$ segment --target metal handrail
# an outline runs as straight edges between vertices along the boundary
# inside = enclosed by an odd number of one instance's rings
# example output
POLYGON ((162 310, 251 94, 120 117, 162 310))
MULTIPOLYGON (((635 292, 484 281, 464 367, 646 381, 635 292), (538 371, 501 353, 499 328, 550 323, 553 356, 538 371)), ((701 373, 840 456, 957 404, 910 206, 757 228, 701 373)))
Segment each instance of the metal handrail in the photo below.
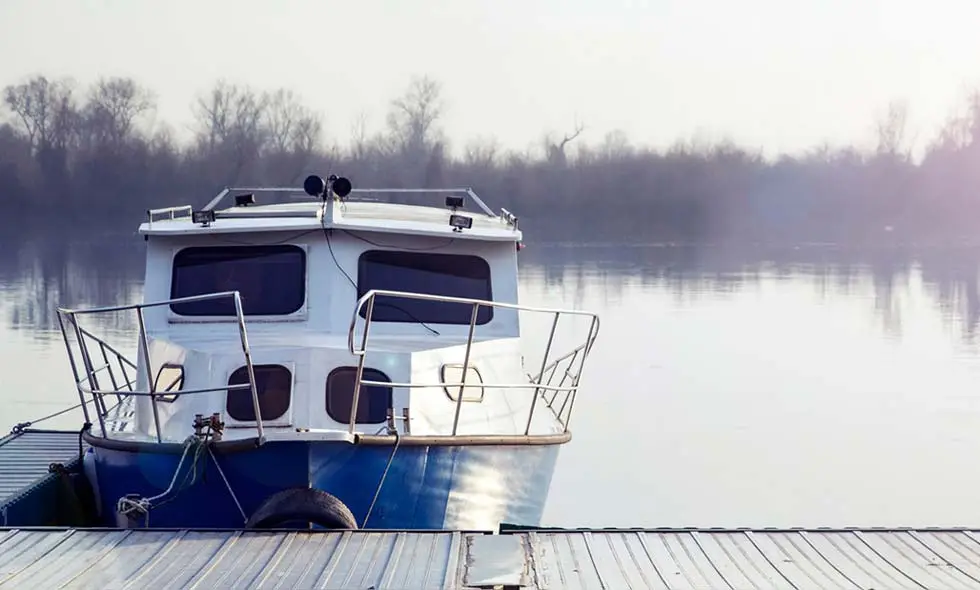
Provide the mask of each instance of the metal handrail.
POLYGON ((147 214, 148 222, 152 224, 155 215, 168 215, 171 220, 175 219, 179 213, 184 213, 186 217, 192 215, 193 208, 189 205, 185 205, 183 206, 176 206, 154 209, 147 210, 147 214))
POLYGON ((85 395, 89 394, 104 411, 96 411, 103 437, 108 437, 105 422, 106 411, 103 398, 107 393, 119 396, 146 396, 151 398, 151 405, 158 442, 163 442, 159 419, 158 398, 161 394, 156 392, 156 385, 151 375, 151 361, 149 355, 149 342, 145 324, 143 310, 147 308, 232 297, 235 307, 241 344, 247 369, 249 382, 241 385, 182 391, 182 395, 227 390, 250 389, 259 441, 264 439, 264 431, 250 349, 248 342, 240 293, 236 290, 134 304, 78 309, 57 308, 59 323, 87 423, 91 421, 85 402, 85 395), (97 374, 105 367, 93 368, 85 337, 95 340, 99 344, 104 356, 107 349, 118 357, 121 368, 124 362, 138 371, 138 365, 130 361, 104 341, 79 326, 77 316, 131 310, 137 313, 139 342, 141 346, 148 391, 138 391, 131 388, 136 379, 127 381, 128 390, 120 390, 114 376, 110 377, 116 389, 110 391, 99 388, 97 374), (81 377, 65 324, 66 317, 74 331, 80 354, 85 376, 81 377), (82 386, 83 381, 87 383, 88 387, 82 386))
MULTIPOLYGON (((472 188, 466 187, 457 188, 354 188, 343 200, 352 200, 352 197, 364 195, 399 194, 422 194, 439 195, 464 193, 468 197, 486 214, 493 218, 501 218, 500 214, 495 213, 477 194, 472 188)), ((301 187, 226 187, 219 192, 202 210, 211 210, 218 206, 229 194, 246 192, 255 193, 296 193, 310 198, 301 187)), ((154 211, 160 213, 168 212, 166 208, 154 211)), ((512 217, 509 213, 505 216, 508 220, 512 217)))
POLYGON ((363 351, 354 350, 354 330, 361 311, 365 305, 377 295, 408 299, 424 300, 449 303, 474 304, 487 307, 539 313, 553 313, 588 317, 592 318, 596 333, 598 331, 599 317, 593 312, 570 309, 538 307, 525 305, 469 298, 464 298, 423 293, 372 289, 359 298, 352 313, 348 336, 348 348, 351 354, 362 354, 363 351))
POLYGON ((559 392, 565 392, 566 396, 561 409, 555 415, 566 432, 586 359, 598 334, 599 318, 594 312, 537 307, 502 302, 419 293, 382 290, 370 290, 358 299, 352 314, 348 335, 348 351, 358 358, 349 426, 349 433, 354 435, 361 385, 414 388, 425 387, 459 387, 453 423, 452 436, 456 436, 463 400, 463 389, 467 386, 466 379, 479 311, 481 307, 512 309, 520 311, 554 314, 552 325, 537 379, 530 376, 527 384, 491 384, 481 383, 480 387, 510 389, 535 388, 535 393, 532 399, 524 435, 529 435, 536 404, 543 391, 554 391, 553 399, 545 402, 554 414, 553 403, 559 392), (464 381, 458 384, 446 384, 393 383, 364 380, 363 375, 370 330, 376 298, 378 295, 397 298, 468 304, 472 307, 461 374, 464 381), (548 361, 559 319, 562 314, 592 318, 585 342, 549 365, 548 361), (544 373, 574 354, 572 362, 578 357, 581 352, 577 370, 572 377, 572 385, 565 387, 542 383, 544 373), (355 348, 355 334, 359 316, 365 305, 364 328, 360 348, 355 348), (563 422, 560 415, 568 405, 568 416, 563 422))

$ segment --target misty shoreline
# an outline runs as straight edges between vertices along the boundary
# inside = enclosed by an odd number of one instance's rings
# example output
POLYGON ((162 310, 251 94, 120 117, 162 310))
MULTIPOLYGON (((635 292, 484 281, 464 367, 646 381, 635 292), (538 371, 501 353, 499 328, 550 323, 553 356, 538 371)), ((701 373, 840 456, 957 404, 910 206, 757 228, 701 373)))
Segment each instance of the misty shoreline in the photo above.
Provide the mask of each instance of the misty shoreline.
POLYGON ((969 96, 964 113, 954 114, 928 145, 920 162, 912 160, 906 133, 907 107, 894 102, 876 126, 877 146, 871 150, 818 147, 805 155, 764 159, 759 152, 729 143, 677 142, 672 148, 659 151, 631 144, 624 133, 612 132, 596 145, 581 142, 582 123, 574 125, 561 137, 542 136, 540 151, 523 153, 503 150, 490 138, 466 144, 463 156, 452 156, 439 121, 445 107, 437 81, 419 77, 391 103, 386 128, 373 132, 357 126, 341 148, 341 137, 327 134, 320 113, 287 88, 267 92, 219 81, 191 106, 197 122, 193 141, 178 144, 166 122, 153 121, 156 94, 130 78, 103 78, 87 86, 38 76, 5 87, 0 115, 0 201, 11 214, 24 219, 57 213, 84 222, 138 223, 146 209, 181 204, 203 204, 224 186, 300 185, 305 174, 337 172, 351 178, 356 186, 415 187, 472 186, 494 210, 504 207, 518 214, 529 238, 551 241, 609 241, 719 244, 759 243, 898 244, 974 243, 980 229, 980 93, 969 96))

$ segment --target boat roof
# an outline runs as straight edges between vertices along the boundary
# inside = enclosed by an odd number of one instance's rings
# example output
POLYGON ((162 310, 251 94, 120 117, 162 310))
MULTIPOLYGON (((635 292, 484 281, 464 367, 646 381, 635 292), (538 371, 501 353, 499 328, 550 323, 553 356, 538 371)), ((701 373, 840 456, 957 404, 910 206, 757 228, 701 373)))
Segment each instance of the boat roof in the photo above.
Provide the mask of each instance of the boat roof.
POLYGON ((304 194, 302 189, 288 188, 232 188, 225 189, 206 206, 198 211, 189 205, 147 211, 148 219, 138 227, 140 234, 166 236, 283 231, 299 232, 329 229, 492 241, 519 241, 522 237, 516 217, 505 209, 496 214, 470 189, 356 189, 344 198, 320 200, 304 194), (434 195, 467 199, 477 207, 455 209, 437 205, 434 195), (423 204, 388 202, 378 197, 393 196, 402 199, 428 197, 428 202, 423 204), (459 229, 450 224, 452 215, 462 215, 472 220, 471 227, 459 229), (243 198, 248 204, 217 208, 222 201, 232 195, 243 198), (213 212, 213 220, 206 223, 195 222, 194 215, 199 212, 213 212), (273 199, 286 196, 287 202, 259 202, 273 199))

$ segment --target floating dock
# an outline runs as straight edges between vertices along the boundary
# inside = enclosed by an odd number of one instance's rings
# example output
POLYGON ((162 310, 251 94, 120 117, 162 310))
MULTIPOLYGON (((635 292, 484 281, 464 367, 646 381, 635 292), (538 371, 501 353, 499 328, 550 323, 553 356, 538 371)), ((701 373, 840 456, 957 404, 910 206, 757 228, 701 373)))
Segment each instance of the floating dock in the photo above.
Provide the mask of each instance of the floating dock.
POLYGON ((980 529, 901 528, 883 529, 530 529, 505 526, 498 531, 251 531, 76 528, 77 513, 51 507, 79 500, 79 440, 77 432, 28 430, 0 439, 0 515, 8 520, 0 530, 0 588, 189 588, 470 589, 732 589, 951 589, 980 588, 980 529))
POLYGON ((980 588, 980 541, 973 530, 568 530, 508 531, 497 534, 476 532, 189 531, 93 529, 23 530, 0 530, 0 588, 259 588, 404 589, 665 589, 947 589, 980 588))
POLYGON ((16 429, 10 434, 0 439, 0 526, 49 525, 75 520, 74 515, 65 514, 65 509, 71 509, 75 502, 75 489, 81 467, 81 440, 79 432, 51 430, 16 429))

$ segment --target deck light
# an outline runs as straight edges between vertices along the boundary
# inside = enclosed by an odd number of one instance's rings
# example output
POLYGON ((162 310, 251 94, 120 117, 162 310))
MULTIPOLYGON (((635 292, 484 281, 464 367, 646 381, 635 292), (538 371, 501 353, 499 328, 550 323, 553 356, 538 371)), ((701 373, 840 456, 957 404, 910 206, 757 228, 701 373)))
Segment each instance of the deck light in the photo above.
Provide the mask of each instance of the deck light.
POLYGON ((215 214, 214 210, 207 209, 209 210, 204 210, 192 211, 192 222, 201 224, 206 226, 215 221, 215 214))
POLYGON ((450 208, 454 211, 460 208, 464 208, 464 197, 460 196, 447 196, 445 200, 446 206, 448 208, 450 208))
POLYGON ((454 232, 460 232, 464 229, 468 229, 472 228, 473 219, 467 216, 458 214, 451 214, 449 222, 453 229, 454 232))
POLYGON ((235 207, 243 207, 255 204, 255 197, 253 193, 246 193, 248 194, 235 195, 235 207))

